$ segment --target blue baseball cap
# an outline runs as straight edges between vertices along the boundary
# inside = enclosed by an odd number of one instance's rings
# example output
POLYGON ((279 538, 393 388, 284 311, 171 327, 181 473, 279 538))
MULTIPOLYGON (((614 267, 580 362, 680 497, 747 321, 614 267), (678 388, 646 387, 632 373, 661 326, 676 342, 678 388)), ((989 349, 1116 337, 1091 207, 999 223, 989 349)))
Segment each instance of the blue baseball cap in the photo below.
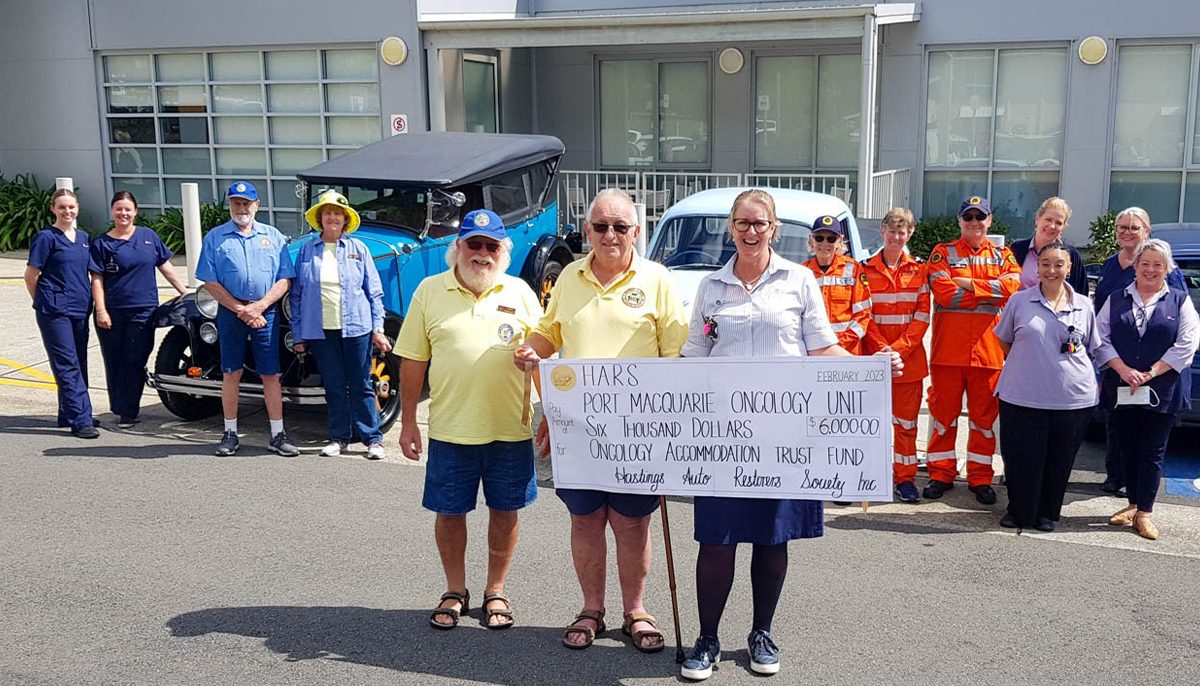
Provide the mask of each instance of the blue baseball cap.
POLYGON ((960 216, 970 209, 976 209, 982 212, 986 215, 991 215, 990 202, 987 198, 979 196, 971 196, 962 202, 958 215, 960 216))
POLYGON ((843 227, 836 217, 829 215, 824 215, 816 218, 812 225, 812 232, 815 233, 819 231, 828 231, 840 235, 844 235, 843 227))
POLYGON ((227 198, 242 198, 251 201, 258 201, 259 197, 255 187, 251 182, 239 180, 232 183, 229 188, 227 194, 227 198))
POLYGON ((458 239, 465 239, 476 236, 484 236, 499 241, 505 240, 507 236, 503 222, 497 214, 489 210, 483 209, 472 211, 466 214, 461 223, 458 235, 458 239))

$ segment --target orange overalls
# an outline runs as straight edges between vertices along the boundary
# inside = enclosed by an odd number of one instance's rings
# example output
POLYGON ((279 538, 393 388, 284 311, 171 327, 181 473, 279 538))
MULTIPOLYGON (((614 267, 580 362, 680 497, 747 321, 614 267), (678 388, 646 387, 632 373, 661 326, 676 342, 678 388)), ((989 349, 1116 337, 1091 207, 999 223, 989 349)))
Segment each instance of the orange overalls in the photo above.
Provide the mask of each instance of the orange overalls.
POLYGON ((938 244, 933 250, 927 265, 928 277, 934 303, 930 388, 928 402, 931 419, 931 430, 927 450, 927 465, 930 479, 952 483, 957 475, 955 444, 964 389, 967 395, 969 430, 967 449, 967 479, 970 486, 989 485, 993 477, 992 461, 996 443, 993 427, 998 414, 998 402, 993 393, 1005 358, 999 341, 992 331, 1008 298, 1019 289, 1020 268, 1008 247, 999 248, 985 240, 977 250, 962 238, 955 241, 938 244), (972 289, 961 288, 951 280, 960 277, 972 278, 972 289))
POLYGON ((870 292, 863 267, 856 261, 843 255, 835 255, 827 270, 820 267, 814 256, 803 264, 813 271, 821 291, 828 318, 841 346, 852 354, 862 354, 862 340, 866 335, 870 320, 870 292))
POLYGON ((887 347, 899 353, 904 363, 902 376, 892 378, 892 398, 894 441, 894 484, 914 481, 918 467, 916 444, 919 411, 924 379, 929 373, 923 338, 930 324, 930 298, 926 266, 920 259, 903 252, 895 269, 886 267, 881 251, 863 263, 869 286, 871 302, 871 320, 864 346, 865 354, 873 354, 887 347))

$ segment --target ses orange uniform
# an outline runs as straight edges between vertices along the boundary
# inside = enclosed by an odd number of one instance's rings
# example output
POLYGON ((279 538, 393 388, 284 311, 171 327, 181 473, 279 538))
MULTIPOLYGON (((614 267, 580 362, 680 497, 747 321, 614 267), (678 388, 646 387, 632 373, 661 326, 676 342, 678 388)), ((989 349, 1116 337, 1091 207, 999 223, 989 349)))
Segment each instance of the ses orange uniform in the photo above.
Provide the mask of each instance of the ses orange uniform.
POLYGON ((969 486, 989 485, 993 477, 992 460, 996 442, 992 429, 998 414, 998 403, 994 391, 1004 359, 1003 351, 993 329, 1007 300, 1019 287, 1020 268, 1008 247, 1000 248, 985 240, 979 248, 972 248, 965 238, 935 246, 927 264, 928 278, 934 304, 929 407, 932 428, 927 451, 929 479, 952 483, 957 473, 955 442, 964 389, 967 395, 969 430, 967 450, 967 477, 969 486), (973 281, 970 289, 961 288, 951 279, 968 277, 973 281))
POLYGON ((923 339, 930 324, 930 293, 925 263, 904 252, 895 268, 887 267, 881 252, 863 262, 871 299, 871 321, 864 344, 864 353, 873 354, 887 347, 899 353, 904 363, 901 376, 893 378, 892 399, 894 438, 894 483, 913 482, 917 471, 916 438, 924 378, 928 375, 928 365, 923 339))
POLYGON ((814 257, 803 263, 813 271, 821 291, 828 319, 837 337, 840 346, 855 355, 862 354, 862 339, 867 335, 870 319, 870 292, 863 267, 856 261, 843 255, 835 255, 828 268, 822 268, 814 257))

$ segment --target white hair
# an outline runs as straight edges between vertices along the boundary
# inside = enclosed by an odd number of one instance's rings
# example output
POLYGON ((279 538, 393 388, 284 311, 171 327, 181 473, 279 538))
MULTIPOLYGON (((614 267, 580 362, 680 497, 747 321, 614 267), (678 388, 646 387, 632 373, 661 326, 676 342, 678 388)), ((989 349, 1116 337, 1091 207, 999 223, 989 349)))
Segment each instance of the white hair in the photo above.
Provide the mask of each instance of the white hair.
POLYGON ((633 200, 629 194, 623 189, 614 187, 601 189, 589 204, 587 214, 587 221, 590 222, 596 204, 603 198, 614 198, 622 200, 628 206, 630 214, 630 218, 633 223, 637 223, 636 211, 633 200))
POLYGON ((1168 274, 1176 270, 1177 266, 1173 259, 1173 253, 1170 244, 1161 239, 1150 238, 1141 242, 1134 251, 1134 264, 1138 262, 1145 251, 1150 250, 1158 252, 1165 259, 1168 274))

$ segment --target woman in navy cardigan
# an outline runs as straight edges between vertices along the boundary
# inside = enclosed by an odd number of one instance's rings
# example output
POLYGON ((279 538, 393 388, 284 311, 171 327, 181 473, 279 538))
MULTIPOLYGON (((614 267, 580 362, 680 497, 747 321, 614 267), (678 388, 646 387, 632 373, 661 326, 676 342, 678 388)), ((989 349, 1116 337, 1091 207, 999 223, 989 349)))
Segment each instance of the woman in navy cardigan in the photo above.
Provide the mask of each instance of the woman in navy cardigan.
MULTIPOLYGON (((1059 197, 1051 197, 1042 203, 1035 215, 1035 231, 1031 238, 1016 241, 1010 246, 1015 259, 1022 269, 1020 290, 1038 285, 1038 254, 1043 247, 1060 241, 1071 215, 1071 210, 1066 201, 1059 197)), ((1077 293, 1088 295, 1088 287, 1083 258, 1074 246, 1067 245, 1071 268, 1066 280, 1077 293)))
POLYGON ((1121 442, 1129 504, 1109 518, 1113 526, 1133 525, 1139 535, 1154 541, 1160 533, 1150 518, 1162 475, 1162 463, 1169 434, 1179 414, 1190 409, 1190 367, 1200 339, 1200 320, 1188 293, 1167 287, 1167 275, 1176 268, 1169 244, 1158 239, 1145 240, 1135 253, 1135 282, 1110 296, 1096 318, 1101 345, 1094 359, 1103 370, 1100 405, 1113 410, 1111 418, 1121 442))

